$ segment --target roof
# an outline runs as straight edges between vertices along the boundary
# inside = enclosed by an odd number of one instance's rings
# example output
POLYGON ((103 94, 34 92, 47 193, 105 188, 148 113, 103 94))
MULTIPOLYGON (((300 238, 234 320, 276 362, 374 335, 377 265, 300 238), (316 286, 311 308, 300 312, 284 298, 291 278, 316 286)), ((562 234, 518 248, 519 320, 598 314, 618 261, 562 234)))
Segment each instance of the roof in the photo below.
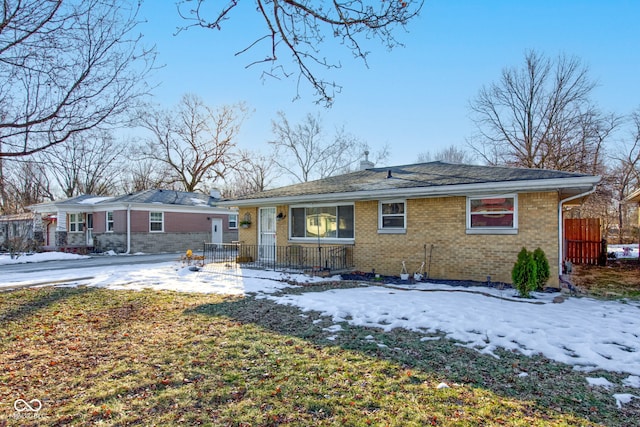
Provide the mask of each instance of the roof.
MULTIPOLYGON (((88 195, 83 195, 72 198, 57 201, 41 203, 36 205, 30 206, 29 209, 39 212, 43 212, 60 208, 77 211, 88 211, 103 210, 118 207, 149 205, 162 205, 164 209, 171 207, 177 209, 200 209, 207 208, 210 210, 216 208, 218 200, 208 195, 198 193, 159 189, 151 189, 119 196, 111 197, 88 195)), ((220 208, 219 211, 226 211, 228 208, 220 208)))
POLYGON ((26 212, 28 213, 10 214, 4 215, 0 215, 0 222, 6 222, 27 221, 33 221, 34 217, 34 214, 30 212, 26 212))
POLYGON ((579 194, 593 188, 601 179, 597 176, 552 170, 532 169, 456 164, 452 164, 438 161, 432 162, 388 167, 372 168, 333 177, 278 188, 244 196, 236 199, 222 202, 221 205, 247 206, 252 204, 269 203, 288 203, 298 201, 325 201, 378 199, 382 197, 422 197, 493 192, 530 191, 545 191, 558 190, 562 192, 563 197, 579 194))
POLYGON ((626 202, 635 202, 640 203, 640 188, 638 188, 638 189, 629 194, 625 199, 626 202))
POLYGON ((156 203, 172 205, 193 206, 211 206, 213 202, 212 198, 207 195, 197 193, 158 189, 152 189, 120 196, 107 200, 111 203, 149 203, 156 204, 156 203))

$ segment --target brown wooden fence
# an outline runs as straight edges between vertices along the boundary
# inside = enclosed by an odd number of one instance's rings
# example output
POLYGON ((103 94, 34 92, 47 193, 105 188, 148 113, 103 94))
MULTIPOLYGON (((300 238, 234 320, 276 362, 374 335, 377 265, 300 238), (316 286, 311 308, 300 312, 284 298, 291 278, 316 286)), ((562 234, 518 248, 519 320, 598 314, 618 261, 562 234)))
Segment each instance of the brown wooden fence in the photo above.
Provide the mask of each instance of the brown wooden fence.
POLYGON ((603 249, 604 244, 601 235, 600 218, 586 218, 582 219, 564 219, 565 248, 565 259, 575 264, 590 264, 595 265, 599 263, 602 259, 606 260, 606 256, 601 256, 606 254, 606 248, 603 249))

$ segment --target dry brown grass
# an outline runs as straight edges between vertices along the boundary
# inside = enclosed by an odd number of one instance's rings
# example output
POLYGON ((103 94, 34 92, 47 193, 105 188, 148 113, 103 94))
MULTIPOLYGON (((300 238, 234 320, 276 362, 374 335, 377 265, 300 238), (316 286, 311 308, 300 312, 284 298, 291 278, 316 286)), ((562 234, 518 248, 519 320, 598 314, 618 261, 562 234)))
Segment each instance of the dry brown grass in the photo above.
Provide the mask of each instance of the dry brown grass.
POLYGON ((640 299, 640 261, 636 259, 622 259, 620 260, 610 261, 607 266, 577 265, 574 266, 571 278, 574 284, 580 288, 580 290, 592 296, 606 298, 621 298, 640 299))

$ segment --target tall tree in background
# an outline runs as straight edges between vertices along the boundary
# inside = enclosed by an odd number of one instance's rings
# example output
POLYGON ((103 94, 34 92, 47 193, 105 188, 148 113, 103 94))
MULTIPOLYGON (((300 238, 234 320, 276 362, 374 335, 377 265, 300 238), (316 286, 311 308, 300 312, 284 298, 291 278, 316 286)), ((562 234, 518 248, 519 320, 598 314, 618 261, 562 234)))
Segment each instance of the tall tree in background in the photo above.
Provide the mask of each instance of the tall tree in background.
MULTIPOLYGON (((366 62, 369 53, 363 45, 370 40, 377 40, 389 50, 401 44, 394 37, 394 32, 405 27, 408 22, 417 15, 423 4, 422 0, 381 1, 377 0, 336 0, 332 2, 281 0, 256 0, 255 10, 264 22, 264 33, 247 46, 241 47, 240 53, 258 50, 257 59, 248 65, 266 64, 270 67, 264 73, 279 78, 297 74, 299 80, 306 80, 316 92, 319 101, 331 106, 336 92, 340 92, 340 86, 320 76, 321 70, 340 68, 339 59, 329 59, 326 53, 322 53, 329 43, 338 43, 344 46, 356 57, 366 62), (287 63, 283 63, 283 58, 290 57, 298 72, 291 72, 287 63)), ((225 22, 242 2, 231 0, 222 5, 202 0, 183 0, 178 2, 180 15, 190 23, 185 28, 197 26, 211 29, 220 30, 225 22)))
POLYGON ((628 206, 624 202, 626 196, 640 185, 640 108, 632 113, 630 117, 631 127, 631 131, 627 137, 620 144, 614 151, 611 157, 613 162, 612 170, 610 174, 612 182, 616 211, 618 229, 619 243, 624 243, 625 231, 626 230, 628 206))
POLYGON ((603 159, 602 149, 604 142, 619 124, 619 118, 614 115, 603 115, 591 104, 590 96, 596 84, 588 77, 588 69, 578 58, 561 55, 552 60, 534 51, 525 53, 525 67, 504 69, 498 82, 482 88, 470 106, 473 119, 480 133, 471 141, 472 148, 488 163, 531 168, 553 169, 597 174, 602 171, 603 159))
POLYGON ((100 126, 117 123, 137 100, 147 92, 144 81, 154 62, 155 50, 142 47, 140 34, 136 34, 138 5, 135 1, 118 0, 23 0, 2 2, 0 6, 0 206, 7 205, 8 192, 4 162, 9 158, 28 156, 65 141, 72 135, 100 126))
POLYGON ((192 93, 183 96, 177 107, 170 111, 160 110, 147 110, 140 114, 140 124, 151 133, 144 150, 144 155, 166 167, 170 173, 167 181, 171 184, 179 184, 184 191, 192 192, 198 190, 205 191, 204 185, 211 185, 219 178, 223 178, 228 170, 236 166, 238 159, 233 152, 241 125, 247 113, 244 105, 240 104, 213 109, 206 105, 202 99, 192 93))
POLYGON ((118 192, 126 194, 130 193, 134 193, 146 190, 159 188, 175 190, 179 190, 181 187, 175 186, 170 181, 171 172, 167 166, 152 159, 146 158, 136 149, 130 149, 127 155, 133 160, 123 165, 122 173, 120 175, 121 179, 118 188, 118 192))
POLYGON ((237 197, 266 190, 275 179, 277 171, 275 159, 273 155, 265 155, 255 151, 241 150, 239 153, 240 160, 229 178, 225 180, 225 185, 223 189, 223 194, 227 197, 237 197))
MULTIPOLYGON (((291 124, 283 112, 278 112, 279 121, 272 121, 272 130, 276 138, 268 143, 274 148, 274 158, 277 166, 292 177, 298 182, 305 182, 315 179, 319 179, 353 170, 355 165, 368 149, 367 145, 348 133, 342 128, 338 128, 332 137, 327 137, 324 132, 320 117, 316 115, 308 114, 299 124, 291 124)), ((386 158, 389 150, 385 147, 378 155, 378 160, 386 158)))
POLYGON ((81 134, 72 135, 67 141, 41 153, 42 162, 47 165, 48 174, 54 178, 59 187, 67 198, 74 197, 82 194, 105 195, 110 195, 114 193, 121 173, 125 146, 115 141, 113 137, 108 131, 95 129, 81 134))
POLYGON ((47 200, 54 200, 53 186, 50 180, 45 165, 31 158, 27 159, 19 158, 6 160, 4 164, 5 168, 4 183, 6 191, 6 197, 3 198, 0 207, 0 214, 7 214, 24 213, 26 205, 27 206, 43 202, 47 200))
POLYGON ((449 163, 460 164, 469 164, 473 163, 473 156, 468 152, 453 145, 452 145, 447 148, 443 149, 432 154, 429 151, 418 154, 417 161, 422 162, 441 161, 449 163))

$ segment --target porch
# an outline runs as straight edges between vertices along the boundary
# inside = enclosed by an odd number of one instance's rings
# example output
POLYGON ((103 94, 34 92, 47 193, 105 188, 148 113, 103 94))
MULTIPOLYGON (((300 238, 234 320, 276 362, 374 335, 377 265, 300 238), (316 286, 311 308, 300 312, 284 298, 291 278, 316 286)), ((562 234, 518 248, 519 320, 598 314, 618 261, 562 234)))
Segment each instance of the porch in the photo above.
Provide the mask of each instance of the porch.
POLYGON ((228 244, 204 243, 203 255, 206 263, 234 263, 249 268, 267 269, 277 271, 298 272, 312 274, 331 274, 349 271, 354 268, 353 257, 353 245, 304 246, 300 245, 277 246, 263 245, 247 245, 240 242, 228 244))

